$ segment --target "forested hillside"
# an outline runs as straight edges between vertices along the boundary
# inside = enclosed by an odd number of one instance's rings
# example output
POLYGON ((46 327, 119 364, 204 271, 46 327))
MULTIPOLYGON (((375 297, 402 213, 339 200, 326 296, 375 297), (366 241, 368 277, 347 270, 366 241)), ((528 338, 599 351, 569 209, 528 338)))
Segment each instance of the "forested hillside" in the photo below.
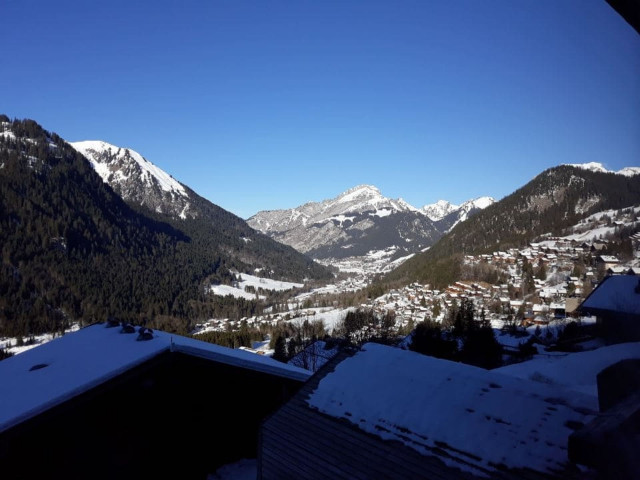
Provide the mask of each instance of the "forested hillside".
POLYGON ((460 261, 463 255, 487 253, 525 245, 544 233, 561 234, 564 229, 593 213, 602 210, 623 208, 640 203, 640 175, 627 176, 613 173, 596 172, 573 166, 563 165, 545 171, 521 188, 457 226, 426 252, 415 256, 388 275, 385 281, 405 283, 417 281, 443 287, 458 279, 460 274, 460 261))
POLYGON ((81 320, 86 323, 104 319, 110 315, 138 322, 148 320, 149 324, 172 330, 187 331, 194 320, 216 314, 235 316, 253 313, 261 307, 256 303, 240 299, 213 297, 207 294, 205 287, 212 282, 229 283, 232 279, 231 268, 246 272, 261 267, 265 274, 295 280, 329 276, 327 271, 292 249, 278 244, 247 226, 241 219, 195 195, 205 215, 198 219, 178 220, 126 204, 96 173, 85 158, 55 134, 44 131, 34 120, 12 121, 0 115, 0 241, 2 248, 0 275, 0 335, 22 335, 58 330, 71 321, 81 320))

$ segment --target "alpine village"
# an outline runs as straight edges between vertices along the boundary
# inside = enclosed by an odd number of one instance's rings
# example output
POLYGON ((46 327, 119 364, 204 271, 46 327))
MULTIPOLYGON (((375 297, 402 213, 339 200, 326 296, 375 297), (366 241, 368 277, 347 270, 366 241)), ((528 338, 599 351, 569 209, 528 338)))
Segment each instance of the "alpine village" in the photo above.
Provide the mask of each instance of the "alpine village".
MULTIPOLYGON (((557 163, 501 199, 489 192, 456 205, 446 200, 420 206, 384 196, 378 185, 358 184, 330 198, 256 213, 246 220, 214 204, 134 150, 102 141, 67 141, 38 121, 0 115, 0 475, 4 479, 237 479, 640 480, 640 166, 609 170, 607 162, 557 163)), ((631 2, 609 2, 637 32, 640 25, 631 2)))

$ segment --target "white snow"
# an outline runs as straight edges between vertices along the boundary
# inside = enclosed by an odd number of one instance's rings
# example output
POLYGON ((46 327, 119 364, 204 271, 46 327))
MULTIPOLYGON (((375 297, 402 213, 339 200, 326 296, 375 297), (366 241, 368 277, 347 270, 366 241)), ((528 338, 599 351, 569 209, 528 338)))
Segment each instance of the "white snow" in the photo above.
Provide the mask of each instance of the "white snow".
MULTIPOLYGON (((18 346, 18 342, 17 338, 0 338, 0 347, 13 354, 18 354, 34 348, 51 341, 57 337, 52 333, 45 333, 47 334, 35 335, 29 339, 23 339, 23 345, 18 346)), ((65 334, 74 332, 80 329, 79 324, 75 323, 70 326, 70 329, 65 330, 65 334)))
POLYGON ((152 358, 160 353, 171 350, 200 356, 224 363, 292 378, 303 379, 308 378, 309 372, 299 368, 281 363, 261 355, 257 355, 159 331, 153 333, 154 338, 148 341, 136 341, 137 334, 120 334, 120 327, 106 328, 105 324, 97 324, 58 338, 39 347, 8 358, 0 362, 0 432, 98 385, 152 358))
POLYGON ((495 199, 491 197, 487 196, 483 196, 470 201, 472 205, 476 208, 482 209, 486 208, 494 203, 495 203, 495 199))
POLYGON ((640 174, 640 167, 625 167, 620 170, 616 171, 611 171, 605 168, 603 164, 598 162, 588 162, 590 163, 576 164, 563 164, 565 165, 580 168, 585 170, 589 170, 594 172, 607 173, 614 173, 620 175, 628 176, 632 176, 640 174))
POLYGON ((12 139, 14 139, 16 138, 14 133, 12 131, 8 130, 6 131, 0 132, 0 137, 12 139))
POLYGON ((338 203, 344 203, 351 202, 363 198, 373 198, 382 197, 379 189, 374 186, 370 185, 360 185, 348 190, 339 196, 337 200, 338 203))
POLYGON ((434 448, 444 450, 450 457, 439 456, 447 463, 482 475, 495 471, 491 464, 503 464, 511 468, 525 467, 544 472, 561 467, 568 461, 566 448, 568 436, 572 433, 567 421, 587 423, 597 409, 597 398, 564 389, 558 386, 533 382, 470 366, 376 344, 366 344, 360 352, 340 363, 333 372, 327 375, 307 400, 310 406, 330 415, 348 420, 362 429, 383 438, 399 441, 423 454, 433 454, 434 448))
MULTIPOLYGON (((276 280, 265 278, 243 273, 235 273, 241 277, 241 279, 236 286, 222 285, 212 285, 209 290, 216 295, 224 296, 228 295, 232 295, 237 298, 256 299, 256 294, 245 291, 246 286, 253 286, 257 292, 259 288, 267 290, 285 291, 295 288, 302 288, 304 284, 276 280)), ((266 297, 262 295, 258 298, 263 299, 266 297)))
POLYGON ((380 209, 371 214, 372 216, 385 217, 390 215, 394 212, 390 209, 380 209))
POLYGON ((355 218, 355 216, 349 216, 342 214, 328 218, 330 219, 327 220, 335 220, 339 222, 342 225, 345 221, 349 221, 353 222, 355 218))
POLYGON ((582 233, 573 234, 562 238, 569 240, 574 240, 580 242, 592 242, 598 239, 608 237, 606 236, 615 232, 616 228, 615 226, 602 226, 582 233))
POLYGON ((146 159, 136 151, 126 148, 118 147, 102 141, 82 141, 78 142, 69 142, 71 146, 86 157, 91 163, 96 171, 101 177, 106 184, 110 176, 113 172, 109 169, 109 165, 101 162, 100 154, 110 151, 117 159, 121 160, 129 157, 135 161, 143 171, 142 177, 149 181, 153 178, 163 191, 176 193, 182 196, 188 196, 184 187, 167 173, 146 159))
POLYGON ((310 309, 315 312, 315 315, 309 317, 310 320, 316 321, 321 320, 324 322, 325 328, 329 333, 338 326, 344 319, 349 311, 354 311, 356 308, 350 307, 345 309, 322 308, 310 309))
POLYGON ((614 275, 605 278, 583 303, 581 308, 588 312, 594 310, 603 310, 633 315, 640 313, 640 294, 637 293, 640 286, 639 276, 635 275, 614 275))
MULTIPOLYGON (((247 292, 243 289, 227 285, 213 285, 210 289, 211 293, 215 295, 224 296, 231 295, 236 298, 243 298, 249 300, 254 300, 257 298, 255 293, 247 292)), ((265 299, 265 296, 258 296, 259 299, 265 299)))
POLYGON ((618 174, 626 176, 631 176, 640 175, 640 167, 625 167, 617 172, 618 174))
POLYGON ((302 288, 305 284, 282 281, 250 275, 250 274, 241 273, 240 275, 242 279, 239 283, 240 287, 244 289, 245 286, 254 286, 256 289, 261 288, 268 290, 273 290, 280 291, 289 290, 295 288, 302 288))
POLYGON ((565 165, 583 169, 591 171, 596 172, 606 173, 609 172, 603 165, 602 163, 596 162, 588 162, 590 163, 576 164, 565 164, 565 165))
POLYGON ((400 210, 404 210, 416 212, 419 212, 420 210, 407 202, 402 198, 398 198, 394 203, 398 205, 398 209, 400 210))
POLYGON ((443 200, 439 200, 433 204, 424 205, 421 210, 427 217, 434 221, 440 220, 450 213, 458 209, 460 206, 452 204, 450 202, 443 200))
POLYGON ((640 342, 619 344, 600 348, 595 350, 561 355, 539 355, 528 361, 499 368, 494 371, 507 375, 551 385, 558 385, 582 393, 597 396, 597 388, 596 375, 602 370, 620 360, 631 358, 640 358, 640 342))

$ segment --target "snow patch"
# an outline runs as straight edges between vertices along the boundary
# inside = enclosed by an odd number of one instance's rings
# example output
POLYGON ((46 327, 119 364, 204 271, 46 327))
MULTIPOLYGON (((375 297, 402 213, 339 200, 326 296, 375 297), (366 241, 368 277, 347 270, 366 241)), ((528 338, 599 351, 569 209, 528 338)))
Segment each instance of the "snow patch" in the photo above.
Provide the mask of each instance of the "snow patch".
POLYGON ((241 279, 236 286, 222 285, 211 285, 210 292, 216 295, 224 296, 231 295, 237 298, 242 298, 250 300, 259 299, 267 298, 261 294, 257 298, 255 293, 246 292, 245 287, 249 286, 254 287, 257 293, 259 288, 266 290, 270 290, 281 291, 290 290, 294 288, 302 288, 305 284, 282 281, 259 277, 253 275, 242 273, 236 273, 241 279))
POLYGON ((631 176, 640 175, 640 167, 625 167, 617 172, 618 174, 631 177, 631 176))
POLYGON ((588 162, 590 163, 578 164, 563 164, 565 165, 599 173, 612 173, 620 175, 629 176, 634 176, 640 174, 640 167, 625 167, 617 171, 612 171, 605 168, 602 163, 596 162, 588 162))
POLYGON ((393 213, 391 209, 379 209, 381 210, 377 210, 373 213, 370 213, 371 216, 384 217, 386 217, 392 214, 393 213))

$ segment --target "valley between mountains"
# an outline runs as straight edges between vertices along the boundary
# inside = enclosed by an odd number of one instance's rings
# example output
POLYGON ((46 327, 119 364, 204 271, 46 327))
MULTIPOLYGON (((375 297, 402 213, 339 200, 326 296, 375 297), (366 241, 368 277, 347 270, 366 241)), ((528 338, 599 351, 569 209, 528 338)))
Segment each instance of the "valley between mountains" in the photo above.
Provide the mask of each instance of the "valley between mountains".
POLYGON ((0 344, 10 355, 63 331, 110 317, 181 333, 230 346, 252 348, 274 354, 278 337, 286 339, 283 359, 293 359, 316 339, 353 338, 348 314, 358 311, 368 312, 357 328, 362 340, 381 335, 387 339, 404 337, 425 320, 445 323, 459 311, 461 299, 471 298, 495 329, 517 321, 522 327, 537 316, 551 336, 559 334, 550 311, 571 298, 584 298, 606 274, 605 266, 631 270, 639 268, 640 167, 632 167, 609 173, 601 164, 562 165, 546 170, 502 200, 486 196, 455 205, 444 200, 418 207, 387 197, 374 185, 358 185, 327 200, 311 201, 290 209, 258 212, 246 221, 206 200, 134 150, 100 141, 68 142, 31 120, 0 119, 0 175, 3 255, 0 282, 0 344))

